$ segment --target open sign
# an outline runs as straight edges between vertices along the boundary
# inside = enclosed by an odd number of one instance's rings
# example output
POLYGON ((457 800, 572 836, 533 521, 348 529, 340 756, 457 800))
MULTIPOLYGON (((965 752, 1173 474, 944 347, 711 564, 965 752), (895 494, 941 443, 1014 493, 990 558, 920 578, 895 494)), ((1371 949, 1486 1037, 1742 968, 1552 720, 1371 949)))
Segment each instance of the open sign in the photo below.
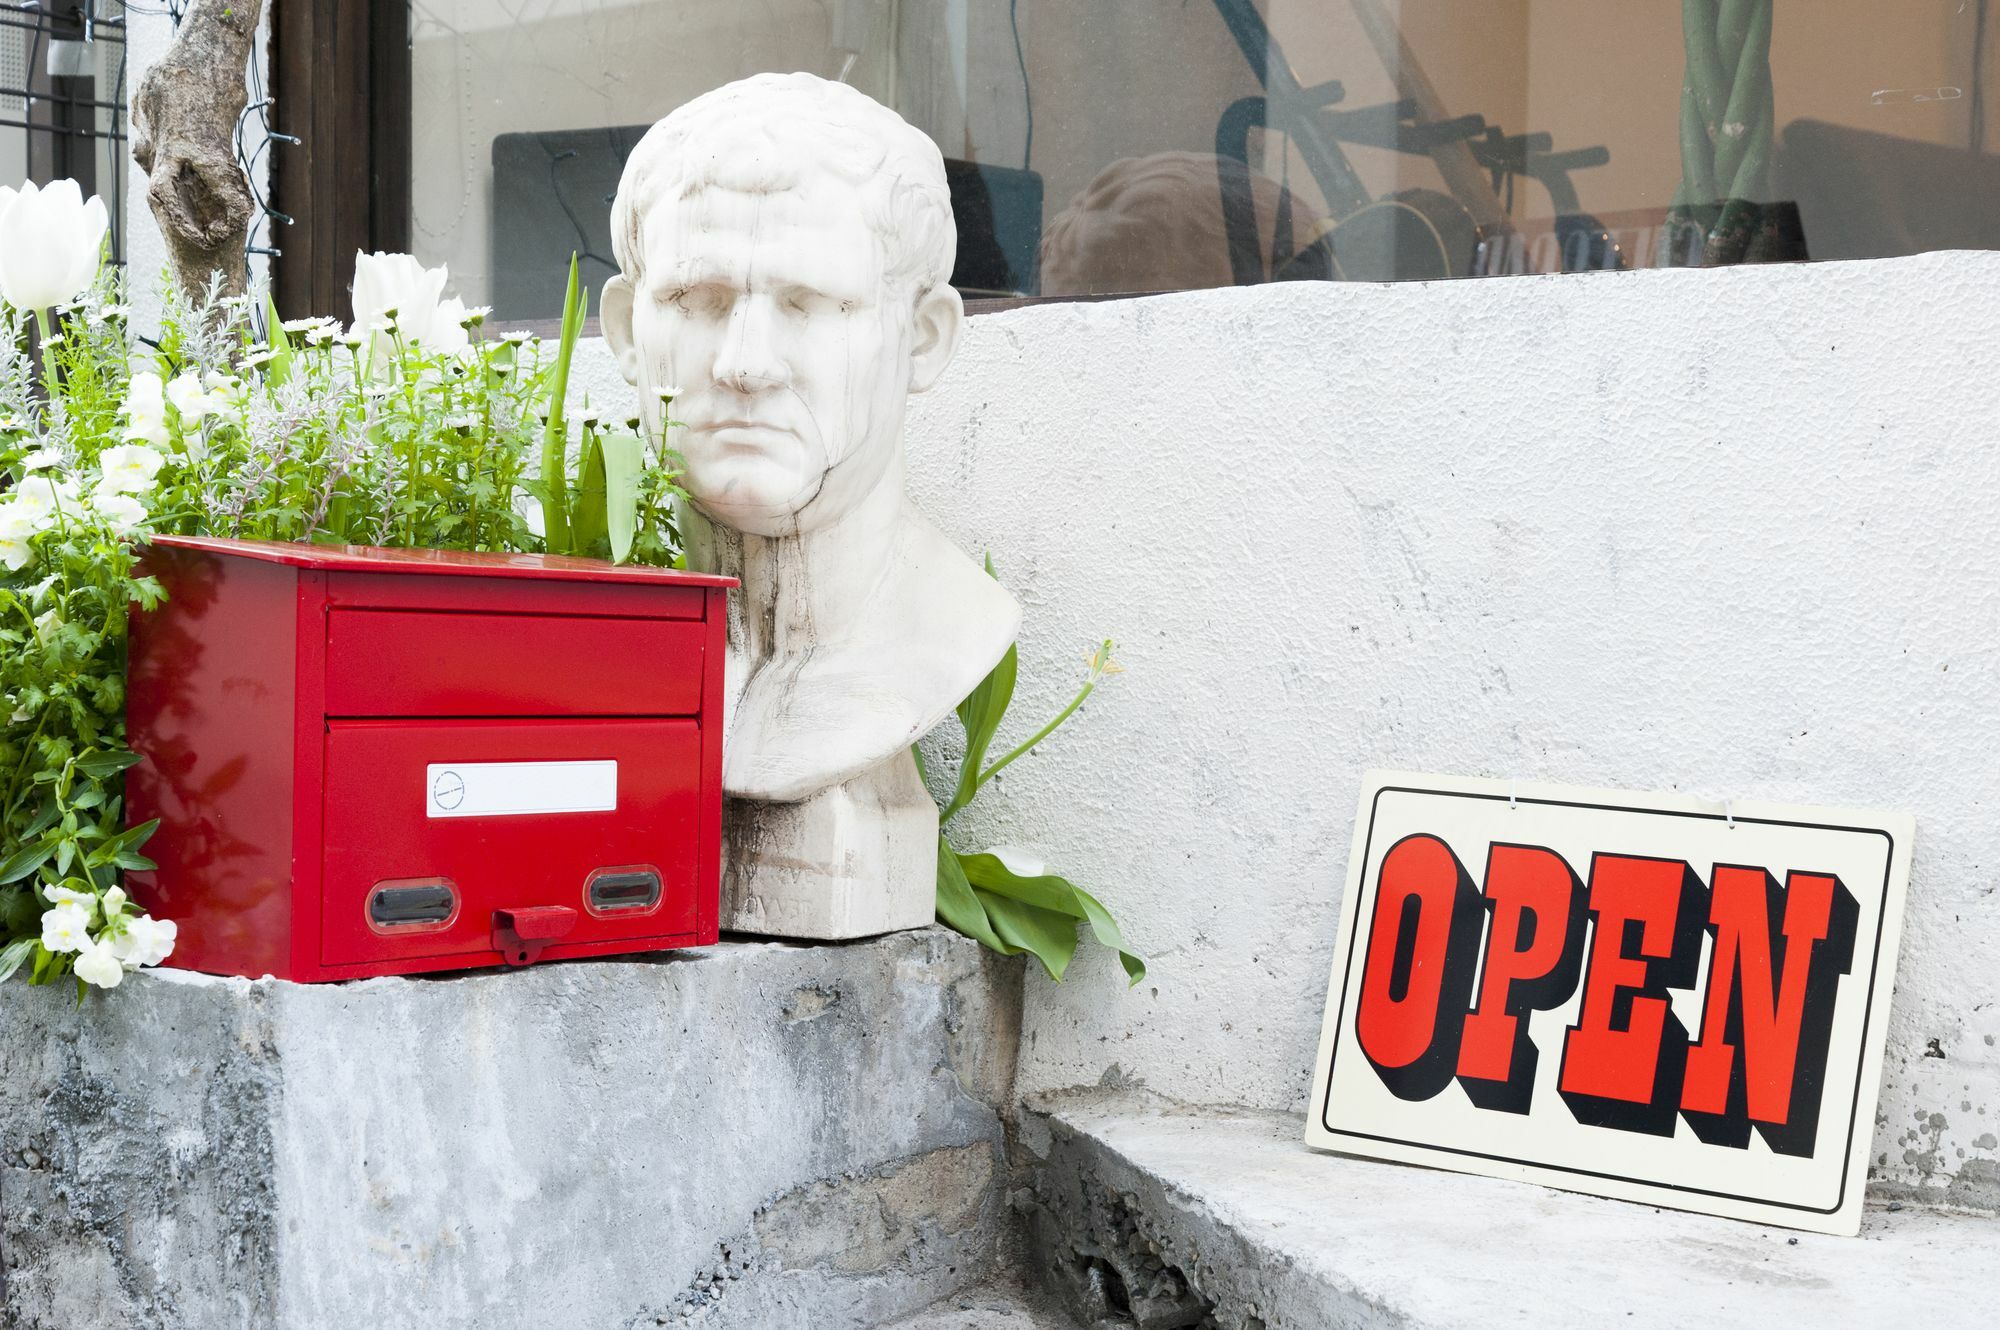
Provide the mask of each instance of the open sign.
POLYGON ((1314 1145, 1832 1232, 1856 1231, 1912 834, 1909 816, 1747 805, 1722 808, 1690 799, 1375 773, 1364 787, 1306 1137, 1314 1145))

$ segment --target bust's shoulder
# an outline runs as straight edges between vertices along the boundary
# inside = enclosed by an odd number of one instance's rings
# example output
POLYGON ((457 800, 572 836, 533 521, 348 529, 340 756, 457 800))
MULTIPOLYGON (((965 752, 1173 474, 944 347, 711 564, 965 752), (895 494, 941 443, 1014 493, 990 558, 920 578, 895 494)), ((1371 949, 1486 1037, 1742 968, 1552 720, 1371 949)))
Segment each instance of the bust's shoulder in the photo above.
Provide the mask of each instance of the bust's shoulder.
POLYGON ((996 664, 1018 635, 1022 612, 1016 599, 969 554, 954 543, 912 506, 908 511, 890 585, 885 585, 882 610, 897 617, 897 637, 918 634, 931 644, 917 647, 920 655, 944 654, 959 662, 959 672, 976 670, 966 692, 996 664))

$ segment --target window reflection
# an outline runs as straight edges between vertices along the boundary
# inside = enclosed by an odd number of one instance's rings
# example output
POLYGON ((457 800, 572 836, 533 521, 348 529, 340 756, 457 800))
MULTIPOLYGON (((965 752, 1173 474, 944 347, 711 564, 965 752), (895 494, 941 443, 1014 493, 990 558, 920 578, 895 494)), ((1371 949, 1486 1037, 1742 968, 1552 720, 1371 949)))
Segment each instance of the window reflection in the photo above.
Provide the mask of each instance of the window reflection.
POLYGON ((947 156, 962 240, 955 282, 970 295, 1076 296, 1300 279, 1383 280, 1893 255, 1945 247, 2000 247, 1983 83, 1988 57, 1986 0, 1699 0, 1611 6, 1595 0, 597 0, 416 0, 412 10, 414 247, 428 262, 448 261, 466 297, 512 319, 550 315, 572 249, 596 281, 609 274, 608 207, 624 157, 647 126, 688 98, 755 71, 805 69, 861 86, 931 135, 947 156))

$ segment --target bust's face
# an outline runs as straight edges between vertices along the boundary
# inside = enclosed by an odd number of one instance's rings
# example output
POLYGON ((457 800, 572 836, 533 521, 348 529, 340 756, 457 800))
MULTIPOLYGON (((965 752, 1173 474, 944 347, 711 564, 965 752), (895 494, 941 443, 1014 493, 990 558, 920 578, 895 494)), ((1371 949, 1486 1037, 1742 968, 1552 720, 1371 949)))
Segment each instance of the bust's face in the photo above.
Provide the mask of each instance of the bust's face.
MULTIPOLYGON (((661 198, 644 219, 644 289, 631 290, 629 365, 649 411, 657 412, 660 387, 679 387, 671 415, 686 426, 671 438, 687 462, 682 484, 705 513, 728 526, 763 535, 787 535, 825 524, 848 511, 887 476, 898 457, 917 323, 916 303, 908 293, 885 288, 881 250, 852 188, 828 173, 807 172, 797 189, 757 195, 708 186, 686 199, 661 198)), ((606 322, 616 345, 618 313, 607 294, 606 322)))

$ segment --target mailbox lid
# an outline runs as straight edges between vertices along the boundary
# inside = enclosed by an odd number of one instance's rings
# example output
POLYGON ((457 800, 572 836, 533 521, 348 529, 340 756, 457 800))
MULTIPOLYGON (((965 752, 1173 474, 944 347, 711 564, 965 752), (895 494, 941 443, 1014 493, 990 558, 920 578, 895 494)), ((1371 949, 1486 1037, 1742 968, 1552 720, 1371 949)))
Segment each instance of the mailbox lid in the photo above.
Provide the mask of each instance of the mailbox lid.
POLYGON ((699 620, 334 608, 327 613, 326 713, 336 717, 615 715, 691 716, 700 712, 707 627, 699 620))
POLYGON ((494 912, 556 907, 575 911, 575 921, 550 950, 581 943, 684 943, 697 932, 704 902, 712 915, 718 885, 700 873, 701 732, 693 719, 529 720, 333 720, 327 731, 321 945, 323 965, 486 955, 501 963, 493 942, 494 912), (453 893, 447 917, 407 923, 377 919, 370 901, 383 886, 421 909, 424 889, 443 884, 453 893), (656 902, 592 896, 592 884, 626 884, 650 871, 660 878, 656 902))

